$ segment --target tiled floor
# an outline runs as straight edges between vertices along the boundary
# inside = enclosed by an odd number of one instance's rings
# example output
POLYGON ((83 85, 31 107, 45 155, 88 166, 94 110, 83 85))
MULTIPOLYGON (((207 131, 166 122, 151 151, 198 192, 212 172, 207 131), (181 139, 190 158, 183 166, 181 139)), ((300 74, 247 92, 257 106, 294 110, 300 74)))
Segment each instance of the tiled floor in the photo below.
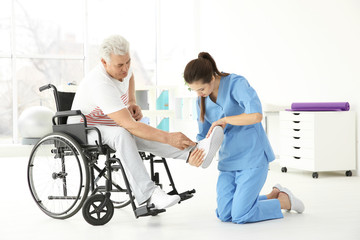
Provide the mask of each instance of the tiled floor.
POLYGON ((275 183, 280 183, 290 189, 305 202, 306 209, 304 213, 300 214, 284 212, 284 218, 280 219, 250 224, 240 225, 220 222, 216 217, 214 211, 216 207, 215 197, 215 188, 217 175, 216 164, 212 164, 208 169, 197 169, 189 166, 180 161, 173 160, 170 164, 178 191, 195 188, 197 192, 193 198, 171 208, 166 212, 155 217, 135 218, 131 208, 117 209, 111 221, 106 225, 98 227, 92 226, 85 222, 80 212, 73 217, 65 220, 58 220, 50 218, 41 212, 31 198, 26 181, 26 172, 27 158, 0 159, 1 165, 0 175, 1 195, 0 240, 18 239, 51 240, 62 239, 155 239, 159 240, 164 239, 247 239, 275 239, 360 239, 360 177, 345 177, 343 172, 329 173, 320 173, 319 179, 312 179, 311 173, 289 169, 288 173, 281 173, 279 166, 275 163, 271 165, 267 181, 263 189, 266 194, 275 183))

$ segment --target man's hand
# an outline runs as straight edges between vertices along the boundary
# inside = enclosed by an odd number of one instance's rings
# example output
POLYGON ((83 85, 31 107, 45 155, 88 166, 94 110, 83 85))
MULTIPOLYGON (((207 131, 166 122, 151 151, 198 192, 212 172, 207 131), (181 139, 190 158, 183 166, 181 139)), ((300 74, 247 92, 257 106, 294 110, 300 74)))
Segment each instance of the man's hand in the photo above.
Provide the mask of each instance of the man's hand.
POLYGON ((137 121, 141 120, 143 116, 141 110, 141 108, 136 104, 132 104, 128 106, 128 109, 133 118, 137 121))
POLYGON ((182 133, 180 132, 170 132, 169 135, 168 144, 181 150, 183 150, 191 146, 195 146, 196 144, 196 143, 192 141, 182 133))

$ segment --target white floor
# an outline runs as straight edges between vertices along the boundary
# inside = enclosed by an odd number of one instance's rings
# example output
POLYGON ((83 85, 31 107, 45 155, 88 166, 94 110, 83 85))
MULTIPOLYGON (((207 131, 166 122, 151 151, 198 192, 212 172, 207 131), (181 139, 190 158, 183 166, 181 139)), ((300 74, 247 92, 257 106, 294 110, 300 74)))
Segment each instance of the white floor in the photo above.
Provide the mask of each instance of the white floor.
POLYGON ((27 185, 26 176, 27 158, 0 159, 1 165, 0 175, 1 195, 0 240, 19 239, 53 239, 126 239, 240 239, 339 239, 360 239, 360 176, 346 177, 343 172, 329 173, 320 173, 319 179, 313 179, 310 172, 306 172, 289 169, 288 173, 282 173, 276 163, 271 165, 267 181, 264 187, 264 193, 268 192, 275 183, 280 183, 290 189, 305 202, 306 209, 304 213, 300 214, 284 212, 284 218, 280 219, 250 224, 240 225, 220 222, 216 217, 214 211, 216 207, 215 197, 215 189, 217 174, 215 162, 206 170, 193 168, 181 162, 174 160, 170 164, 178 191, 194 189, 198 190, 193 198, 171 208, 166 212, 155 217, 135 218, 130 206, 123 209, 117 209, 111 221, 106 225, 98 227, 92 226, 85 222, 80 212, 73 217, 66 220, 58 220, 50 218, 41 212, 32 200, 27 185))

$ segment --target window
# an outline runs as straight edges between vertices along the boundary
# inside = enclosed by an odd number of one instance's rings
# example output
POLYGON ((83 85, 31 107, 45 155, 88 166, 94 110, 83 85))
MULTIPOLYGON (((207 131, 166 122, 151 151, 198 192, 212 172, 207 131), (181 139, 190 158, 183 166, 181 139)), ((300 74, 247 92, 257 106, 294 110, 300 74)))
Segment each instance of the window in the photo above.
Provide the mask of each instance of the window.
POLYGON ((136 81, 136 86, 161 85, 179 85, 183 88, 182 73, 185 62, 191 58, 196 44, 193 40, 196 35, 195 26, 191 25, 194 20, 194 1, 190 0, 175 1, 157 0, 81 0, 77 1, 69 0, 56 1, 40 0, 0 0, 0 109, 3 114, 0 120, 0 143, 19 143, 18 118, 25 109, 34 106, 42 105, 55 110, 55 104, 51 91, 40 93, 38 89, 44 84, 51 83, 58 87, 64 86, 69 83, 79 83, 86 72, 99 63, 98 48, 103 39, 113 34, 123 35, 130 43, 132 66, 136 81))
POLYGON ((0 2, 0 64, 0 110, 1 114, 0 121, 0 143, 5 143, 11 141, 12 135, 13 124, 12 97, 12 88, 13 90, 12 81, 12 66, 10 58, 11 56, 11 6, 11 0, 4 0, 0 2))
POLYGON ((6 114, 1 118, 0 137, 0 143, 18 142, 18 117, 27 107, 42 105, 54 109, 54 100, 50 93, 39 93, 39 87, 48 83, 52 83, 58 86, 71 82, 79 82, 83 77, 84 67, 84 31, 85 1, 78 1, 66 0, 58 1, 36 0, 6 0, 0 2, 0 14, 5 17, 0 19, 0 59, 1 63, 0 67, 1 101, 1 110, 6 114))
POLYGON ((157 85, 179 85, 184 86, 183 75, 183 71, 188 61, 197 57, 197 52, 195 51, 197 47, 197 43, 195 40, 197 26, 193 24, 196 23, 196 9, 193 4, 197 1, 192 0, 174 1, 169 1, 163 0, 159 6, 158 25, 158 39, 157 46, 158 44, 157 81, 157 85))
POLYGON ((12 90, 11 67, 11 63, 10 59, 6 58, 0 58, 0 110, 1 114, 0 121, 0 143, 6 143, 10 142, 12 137, 13 122, 12 113, 13 115, 12 106, 12 90))
POLYGON ((90 69, 99 62, 98 49, 99 44, 107 37, 114 34, 118 34, 124 36, 130 43, 130 48, 132 60, 131 66, 133 70, 137 85, 152 85, 156 83, 155 76, 156 44, 156 0, 109 0, 105 1, 101 0, 92 0, 88 2, 88 34, 90 69))

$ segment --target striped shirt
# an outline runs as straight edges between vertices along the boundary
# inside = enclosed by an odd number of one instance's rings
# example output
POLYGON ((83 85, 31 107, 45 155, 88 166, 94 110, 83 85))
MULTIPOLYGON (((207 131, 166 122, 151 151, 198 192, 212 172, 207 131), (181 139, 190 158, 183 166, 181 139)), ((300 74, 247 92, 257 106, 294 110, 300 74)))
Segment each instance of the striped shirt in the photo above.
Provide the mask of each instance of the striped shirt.
MULTIPOLYGON (((131 69, 130 69, 127 77, 121 82, 111 77, 106 71, 102 64, 99 65, 86 75, 79 85, 76 93, 72 107, 73 110, 81 110, 86 118, 88 126, 102 125, 113 126, 118 126, 114 121, 106 115, 120 110, 127 107, 129 99, 128 86, 129 88, 129 81, 132 75, 131 69)), ((68 123, 82 122, 82 118, 69 118, 68 123)))

